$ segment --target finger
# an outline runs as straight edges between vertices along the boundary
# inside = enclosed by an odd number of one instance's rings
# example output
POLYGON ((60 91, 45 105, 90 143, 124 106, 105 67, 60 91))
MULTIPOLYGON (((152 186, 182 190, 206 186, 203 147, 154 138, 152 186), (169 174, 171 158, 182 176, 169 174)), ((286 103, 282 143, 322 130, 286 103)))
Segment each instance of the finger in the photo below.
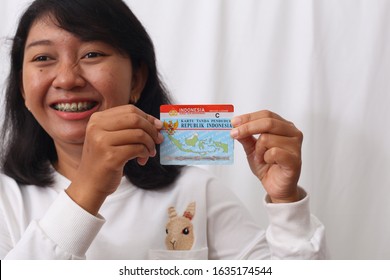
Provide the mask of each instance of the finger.
POLYGON ((109 170, 115 170, 118 166, 122 166, 130 160, 137 158, 150 158, 150 153, 146 146, 141 144, 133 144, 131 145, 126 145, 110 147, 112 148, 108 151, 102 152, 98 155, 99 162, 105 162, 105 163, 109 170))
POLYGON ((144 118, 150 122, 153 125, 156 120, 160 122, 162 122, 161 121, 153 116, 146 113, 142 111, 142 110, 135 106, 130 104, 126 104, 128 105, 123 105, 114 107, 101 112, 99 113, 104 113, 107 117, 112 118, 118 115, 136 114, 144 118))
POLYGON ((151 156, 155 156, 156 152, 156 144, 149 134, 147 134, 144 130, 140 129, 132 129, 130 130, 124 130, 113 132, 107 132, 105 137, 107 138, 101 141, 107 141, 113 146, 124 146, 137 144, 144 145, 148 150, 151 156))
POLYGON ((256 138, 253 136, 244 138, 238 140, 242 145, 247 156, 249 156, 255 151, 256 145, 256 138))
MULTIPOLYGON (((300 170, 299 169, 301 165, 301 158, 295 154, 278 147, 273 147, 275 148, 268 149, 264 154, 263 158, 264 162, 268 163, 269 164, 275 164, 279 165, 282 169, 291 171, 298 170, 300 170)), ((294 173, 294 172, 290 174, 288 175, 293 175, 294 173)))
POLYGON ((234 117, 231 121, 233 127, 236 127, 249 122, 259 119, 269 118, 276 119, 283 121, 287 121, 279 115, 273 112, 266 110, 261 110, 263 111, 259 111, 234 117))
POLYGON ((151 136, 156 143, 160 144, 162 141, 162 135, 158 132, 162 127, 162 122, 154 117, 145 113, 137 107, 130 105, 125 105, 112 108, 105 111, 94 114, 91 118, 89 125, 92 126, 101 127, 101 129, 108 131, 115 131, 128 129, 135 128, 141 128, 151 136))
POLYGON ((159 120, 150 115, 145 113, 136 107, 132 106, 133 107, 127 107, 120 106, 122 107, 116 107, 117 110, 114 112, 110 112, 104 115, 104 120, 102 120, 103 124, 107 124, 105 129, 110 131, 136 127, 147 126, 152 127, 150 128, 155 128, 155 121, 159 121, 159 120))
POLYGON ((261 134, 256 144, 256 149, 262 150, 265 149, 270 149, 276 147, 283 149, 292 153, 300 154, 301 148, 302 140, 296 137, 288 137, 271 134, 265 133, 261 134))
POLYGON ((131 144, 133 145, 121 146, 116 146, 115 149, 115 153, 117 157, 122 158, 122 162, 125 163, 130 160, 137 158, 142 158, 147 159, 151 157, 149 151, 145 145, 139 144, 131 144))
POLYGON ((146 164, 149 159, 150 158, 142 158, 141 157, 137 158, 137 160, 138 164, 142 166, 146 165, 146 164))
POLYGON ((278 135, 291 137, 298 136, 302 133, 290 122, 284 120, 280 120, 275 118, 259 118, 261 119, 256 119, 246 123, 240 125, 240 126, 236 127, 231 130, 231 136, 236 139, 241 139, 253 135, 261 134, 265 133, 274 134, 278 135))
POLYGON ((246 155, 250 155, 256 150, 256 154, 264 154, 266 150, 276 147, 278 147, 288 151, 292 153, 300 154, 302 141, 296 138, 280 136, 276 135, 268 134, 261 134, 257 140, 254 136, 243 138, 238 140, 242 145, 246 154, 246 155))

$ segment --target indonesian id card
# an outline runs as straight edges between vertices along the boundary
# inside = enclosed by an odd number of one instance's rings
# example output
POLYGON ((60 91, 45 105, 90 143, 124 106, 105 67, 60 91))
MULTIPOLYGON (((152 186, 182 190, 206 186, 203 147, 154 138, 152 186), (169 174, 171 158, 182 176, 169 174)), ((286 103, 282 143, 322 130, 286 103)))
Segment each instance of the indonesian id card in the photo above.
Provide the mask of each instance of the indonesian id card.
POLYGON ((230 136, 230 130, 233 128, 230 121, 233 116, 234 110, 233 105, 162 105, 160 108, 160 118, 164 125, 161 132, 164 136, 164 140, 160 147, 160 160, 162 165, 220 165, 233 164, 234 146, 234 141, 230 136))

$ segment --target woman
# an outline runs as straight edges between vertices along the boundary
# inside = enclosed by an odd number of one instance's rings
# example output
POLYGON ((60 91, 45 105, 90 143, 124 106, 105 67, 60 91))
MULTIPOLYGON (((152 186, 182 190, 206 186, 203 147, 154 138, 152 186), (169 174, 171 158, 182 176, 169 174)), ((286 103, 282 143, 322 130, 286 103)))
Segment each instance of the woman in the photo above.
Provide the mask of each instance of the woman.
POLYGON ((153 44, 141 24, 122 1, 86 0, 35 0, 21 18, 16 34, 11 55, 11 71, 6 96, 6 113, 3 133, 7 143, 4 153, 3 175, 0 180, 0 259, 110 259, 183 258, 188 259, 291 258, 320 258, 324 256, 324 239, 323 226, 308 211, 308 196, 297 185, 300 174, 302 133, 291 123, 271 112, 261 111, 236 117, 232 121, 234 128, 230 134, 243 145, 252 171, 259 179, 268 193, 266 206, 270 219, 270 225, 266 233, 253 222, 244 206, 211 175, 194 167, 160 166, 158 147, 164 140, 160 132, 163 124, 158 119, 159 105, 169 103, 169 98, 157 75, 153 44))

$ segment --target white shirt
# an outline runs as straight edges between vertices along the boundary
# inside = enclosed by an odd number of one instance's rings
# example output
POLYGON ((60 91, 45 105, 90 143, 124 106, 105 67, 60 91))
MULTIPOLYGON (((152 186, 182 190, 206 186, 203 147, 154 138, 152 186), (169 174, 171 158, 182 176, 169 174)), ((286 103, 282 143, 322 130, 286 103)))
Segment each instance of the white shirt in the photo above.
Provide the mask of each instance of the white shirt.
POLYGON ((180 176, 172 186, 159 190, 146 190, 135 187, 124 177, 116 192, 108 197, 97 216, 93 216, 74 203, 64 191, 69 185, 71 181, 56 172, 54 187, 20 186, 12 179, 4 175, 0 174, 0 259, 271 259, 316 259, 325 257, 324 227, 309 211, 309 197, 305 194, 304 198, 296 203, 276 204, 265 202, 265 207, 269 217, 270 224, 266 231, 262 230, 253 220, 246 209, 227 187, 219 185, 218 180, 202 169, 194 167, 185 167, 180 176), (169 219, 168 208, 173 206, 181 216, 192 201, 196 204, 194 217, 191 221, 195 238, 191 250, 167 250, 165 246, 166 226, 169 219))

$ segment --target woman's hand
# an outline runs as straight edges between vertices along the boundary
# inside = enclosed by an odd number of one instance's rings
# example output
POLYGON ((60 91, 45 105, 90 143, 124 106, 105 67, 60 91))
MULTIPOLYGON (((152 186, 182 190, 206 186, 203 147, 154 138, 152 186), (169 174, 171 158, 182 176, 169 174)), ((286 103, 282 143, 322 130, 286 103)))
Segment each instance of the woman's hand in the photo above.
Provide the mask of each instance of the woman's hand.
POLYGON ((91 117, 87 125, 81 161, 71 185, 67 190, 68 195, 86 210, 95 215, 107 196, 116 190, 122 178, 124 165, 130 160, 136 159, 140 165, 146 164, 149 157, 154 157, 156 154, 156 144, 160 144, 163 138, 160 132, 162 125, 161 121, 152 116, 145 113, 133 105, 126 105, 116 107, 100 112, 94 113, 91 117))
POLYGON ((252 113, 239 116, 232 119, 233 128, 231 132, 231 136, 236 139, 243 145, 251 170, 259 179, 270 197, 272 202, 276 203, 291 202, 298 201, 299 197, 297 185, 299 179, 301 168, 301 147, 303 139, 303 134, 293 124, 274 113, 269 111, 259 111, 252 113))

